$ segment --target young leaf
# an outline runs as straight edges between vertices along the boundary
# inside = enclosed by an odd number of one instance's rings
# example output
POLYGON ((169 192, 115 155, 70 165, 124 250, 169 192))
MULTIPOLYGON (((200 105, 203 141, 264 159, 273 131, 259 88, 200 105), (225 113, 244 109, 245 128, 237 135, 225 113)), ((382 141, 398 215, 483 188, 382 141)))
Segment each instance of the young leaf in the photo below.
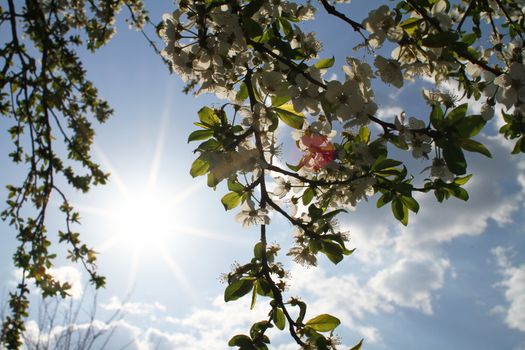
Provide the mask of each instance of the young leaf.
POLYGON ((321 251, 327 256, 329 260, 336 264, 343 260, 343 248, 338 244, 326 239, 325 239, 321 241, 321 251))
POLYGON ((394 217, 404 225, 406 226, 408 223, 408 210, 399 197, 397 197, 393 199, 391 206, 394 217))
POLYGON ((254 257, 258 259, 261 259, 263 255, 264 252, 263 245, 261 242, 257 242, 259 243, 256 243, 253 249, 254 257))
POLYGON ((439 129, 442 125, 444 117, 443 111, 439 105, 437 105, 432 108, 431 116, 430 114, 430 120, 433 126, 437 129, 439 129))
POLYGON ((486 123, 486 121, 479 115, 468 116, 463 118, 457 122, 454 126, 462 138, 470 138, 478 134, 482 130, 486 123))
POLYGON ((190 171, 191 177, 195 177, 203 175, 207 173, 209 168, 209 163, 201 158, 197 158, 192 164, 190 171))
POLYGON ((413 212, 416 213, 419 211, 419 205, 418 203, 413 197, 409 196, 400 196, 401 200, 406 207, 413 212))
POLYGON ((379 198, 376 204, 376 207, 379 208, 383 207, 385 205, 390 202, 393 198, 393 196, 391 192, 386 192, 379 198))
POLYGON ((273 313, 272 316, 272 320, 275 325, 279 330, 283 330, 284 329, 286 325, 286 321, 284 313, 282 309, 278 308, 276 308, 273 313))
POLYGON ((253 287, 253 280, 245 279, 241 279, 234 282, 226 287, 224 294, 224 301, 226 302, 236 300, 245 295, 251 291, 253 287))
POLYGON ((304 115, 295 111, 292 104, 284 104, 279 107, 275 107, 274 109, 282 121, 291 127, 297 129, 301 129, 304 121, 304 115))
POLYGON ((340 324, 340 320, 337 318, 328 314, 322 314, 307 321, 305 325, 310 327, 315 330, 321 332, 328 332, 333 330, 340 324))
POLYGON ((257 289, 256 287, 252 289, 252 294, 251 301, 250 310, 254 310, 253 309, 256 303, 257 297, 257 289))
POLYGON ((229 193, 222 197, 221 201, 226 210, 230 210, 236 207, 240 204, 241 200, 241 195, 240 195, 236 192, 229 192, 229 193))
POLYGON ((428 35, 427 37, 422 40, 423 45, 427 46, 428 47, 444 47, 458 40, 458 34, 455 32, 450 31, 448 32, 439 32, 435 34, 428 35))
POLYGON ((467 110, 468 105, 469 104, 465 103, 460 105, 447 114, 447 123, 448 125, 452 125, 456 123, 460 120, 465 117, 467 110))
POLYGON ((472 176, 472 174, 469 174, 469 175, 462 177, 456 177, 453 183, 459 185, 464 185, 469 181, 472 176))
POLYGON ((240 84, 239 90, 236 94, 236 96, 235 98, 237 102, 242 102, 246 100, 249 96, 248 90, 246 85, 244 82, 240 84))
POLYGON ((198 113, 199 120, 205 125, 210 126, 220 123, 220 119, 216 114, 214 110, 210 108, 205 106, 205 107, 201 108, 198 113))
POLYGON ((378 171, 384 169, 395 167, 402 164, 402 162, 396 160, 390 159, 384 159, 376 163, 372 166, 372 170, 378 171))
POLYGON ((238 346, 244 349, 255 349, 254 345, 253 347, 253 342, 250 337, 249 337, 245 335, 236 335, 230 339, 228 343, 229 346, 238 346))
POLYGON ((213 136, 214 133, 213 130, 212 130, 206 129, 208 130, 197 130, 191 133, 188 138, 188 143, 193 141, 200 140, 205 140, 213 136))
POLYGON ((464 149, 471 152, 474 152, 482 154, 489 158, 493 158, 489 150, 482 144, 476 141, 470 139, 460 140, 460 146, 464 149))
POLYGON ((313 198, 315 194, 314 190, 313 189, 309 187, 304 192, 302 196, 302 202, 305 206, 309 204, 313 198))
POLYGON ((281 106, 287 102, 292 98, 288 96, 273 96, 271 100, 272 100, 272 105, 273 107, 277 107, 281 106))
POLYGON ((362 346, 363 340, 362 338, 360 341, 360 342, 350 349, 348 350, 360 350, 362 346))
POLYGON ((227 185, 228 189, 231 191, 239 193, 243 193, 245 191, 245 187, 240 183, 236 181, 238 180, 233 181, 229 179, 228 178, 227 185))
POLYGON ((333 66, 335 62, 335 57, 331 57, 333 58, 326 59, 322 59, 317 62, 314 64, 315 68, 321 69, 325 69, 329 68, 333 66))
POLYGON ((452 144, 447 144, 443 149, 443 156, 446 162, 447 166, 451 172, 457 175, 462 175, 466 173, 467 164, 462 151, 460 148, 452 144))

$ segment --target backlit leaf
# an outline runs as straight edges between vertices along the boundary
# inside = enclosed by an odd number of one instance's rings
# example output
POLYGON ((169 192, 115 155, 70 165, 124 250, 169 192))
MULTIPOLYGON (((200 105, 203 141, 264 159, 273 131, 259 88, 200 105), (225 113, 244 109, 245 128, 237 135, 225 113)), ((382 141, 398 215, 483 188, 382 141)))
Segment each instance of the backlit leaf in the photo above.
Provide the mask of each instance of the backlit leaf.
POLYGON ((328 332, 333 330, 340 324, 340 320, 337 318, 328 314, 322 314, 307 321, 305 325, 310 327, 315 330, 321 332, 328 332))

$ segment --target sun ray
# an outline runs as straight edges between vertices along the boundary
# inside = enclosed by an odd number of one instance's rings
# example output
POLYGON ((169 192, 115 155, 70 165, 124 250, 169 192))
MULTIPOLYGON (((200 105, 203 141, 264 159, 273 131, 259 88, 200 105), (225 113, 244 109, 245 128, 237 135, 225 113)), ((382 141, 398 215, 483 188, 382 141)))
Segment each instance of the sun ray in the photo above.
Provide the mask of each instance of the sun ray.
POLYGON ((107 170, 111 173, 110 179, 117 187, 118 191, 128 200, 131 196, 130 191, 123 181, 118 173, 114 168, 108 158, 100 147, 96 144, 93 145, 94 150, 100 159, 100 161, 107 170))
POLYGON ((110 210, 106 208, 96 207, 92 206, 88 206, 80 204, 75 204, 74 202, 73 207, 75 208, 80 212, 98 216, 102 217, 111 218, 114 216, 114 213, 110 210))
POLYGON ((171 226, 170 231, 175 233, 188 236, 193 236, 207 238, 219 241, 244 245, 245 244, 251 244, 252 241, 246 238, 241 238, 237 237, 235 238, 214 232, 190 226, 181 225, 171 226))
POLYGON ((136 246, 133 252, 133 254, 129 271, 128 280, 128 288, 126 288, 130 291, 133 289, 136 282, 138 267, 141 255, 140 247, 136 246))
POLYGON ((102 253, 118 245, 123 238, 122 236, 124 235, 120 234, 117 234, 112 238, 105 240, 97 249, 96 248, 97 252, 102 253))
POLYGON ((173 88, 172 84, 168 84, 168 91, 165 98, 164 107, 161 116, 160 126, 154 153, 148 179, 147 187, 150 191, 154 189, 157 182, 159 172, 160 164, 164 148, 165 134, 169 124, 169 117, 171 113, 172 107, 172 94, 173 88))
POLYGON ((203 188, 204 188, 204 184, 202 183, 195 183, 188 188, 183 191, 175 196, 171 199, 167 201, 167 205, 171 208, 178 204, 203 188))
POLYGON ((177 280, 189 296, 194 296, 193 289, 188 279, 172 257, 167 251, 165 247, 161 245, 159 245, 160 254, 163 259, 169 267, 172 272, 177 280))

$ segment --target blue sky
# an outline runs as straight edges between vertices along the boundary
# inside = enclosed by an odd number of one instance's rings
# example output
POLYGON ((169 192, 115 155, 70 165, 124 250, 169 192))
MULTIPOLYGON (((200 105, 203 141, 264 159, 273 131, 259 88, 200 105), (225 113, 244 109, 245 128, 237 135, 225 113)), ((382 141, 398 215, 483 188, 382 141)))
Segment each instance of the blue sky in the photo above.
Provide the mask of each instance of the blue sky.
MULTIPOLYGON (((86 195, 70 190, 68 195, 81 212, 83 239, 100 251, 99 270, 107 276, 107 288, 98 293, 99 321, 105 321, 116 307, 128 311, 124 319, 105 326, 118 329, 108 348, 117 348, 131 341, 131 349, 222 349, 232 335, 248 331, 250 324, 265 317, 267 306, 263 300, 250 312, 247 299, 225 304, 222 299, 223 286, 218 279, 236 261, 243 262, 250 258, 251 248, 258 238, 257 231, 244 229, 234 221, 235 212, 225 212, 220 202, 222 187, 215 192, 207 188, 203 178, 192 179, 189 174, 193 147, 185 142, 202 105, 220 103, 209 96, 194 97, 182 94, 180 79, 170 74, 140 35, 121 24, 113 41, 94 55, 84 52, 85 67, 101 94, 115 109, 114 117, 97 129, 94 155, 112 175, 109 185, 95 188, 86 195), (152 232, 122 234, 121 211, 135 200, 145 200, 144 193, 150 194, 151 206, 159 205, 167 229, 160 242, 152 232)), ((356 210, 340 218, 341 226, 349 230, 354 254, 335 267, 321 257, 319 267, 306 269, 291 263, 283 253, 281 257, 292 275, 289 296, 301 296, 309 305, 309 316, 327 312, 343 320, 338 332, 347 347, 365 337, 365 349, 525 349, 525 243, 523 210, 525 202, 525 160, 522 155, 510 157, 510 146, 496 135, 498 120, 494 121, 479 138, 493 152, 493 160, 471 155, 469 169, 475 175, 467 187, 472 198, 466 203, 453 199, 441 205, 431 195, 419 198, 422 209, 405 228, 394 220, 388 208, 376 209, 374 198, 359 205, 356 210)), ((409 115, 428 114, 420 98, 421 89, 430 83, 417 82, 397 91, 378 85, 376 100, 385 119, 406 110, 409 115)), ((308 24, 305 28, 318 31, 327 57, 334 55, 340 64, 354 45, 357 35, 334 19, 320 14, 318 21, 308 24)), ((13 229, 1 222, 0 267, 0 290, 12 290, 16 275, 11 259, 15 244, 13 229)), ((87 293, 86 304, 92 303, 82 268, 57 258, 56 275, 75 282, 74 295, 78 303, 82 293, 87 293)), ((291 242, 292 228, 274 215, 268 240, 280 243, 284 252, 291 242)), ((15 181, 22 170, 11 165, 4 152, 0 156, 2 185, 15 181)), ((272 349, 285 350, 298 348, 285 333, 274 333, 272 349)), ((356 1, 342 9, 352 9, 351 18, 360 19, 379 1, 367 1, 367 7, 356 1)), ((170 1, 156 1, 151 11, 154 22, 174 7, 170 1)), ((50 233, 63 223, 57 212, 49 221, 50 233)), ((429 164, 415 160, 411 165, 416 175, 429 164)), ((36 320, 38 299, 34 297, 31 317, 36 320)), ((130 216, 135 226, 147 232, 149 228, 130 216)), ((10 146, 6 136, 0 139, 4 151, 10 146)), ((2 119, 0 126, 4 130, 10 122, 2 119)))

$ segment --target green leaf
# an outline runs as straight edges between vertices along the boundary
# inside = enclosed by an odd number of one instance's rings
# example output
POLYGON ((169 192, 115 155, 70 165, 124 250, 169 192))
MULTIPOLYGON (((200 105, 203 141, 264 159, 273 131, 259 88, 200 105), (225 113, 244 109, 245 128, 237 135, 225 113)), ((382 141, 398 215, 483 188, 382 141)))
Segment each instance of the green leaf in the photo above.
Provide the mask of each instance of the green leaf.
POLYGON ((408 196, 400 196, 401 200, 406 207, 413 212, 416 213, 419 211, 419 205, 417 201, 412 197, 408 196))
POLYGON ((291 127, 297 129, 302 129, 303 124, 304 120, 304 115, 295 111, 292 104, 285 104, 281 106, 274 108, 280 119, 285 123, 291 127))
POLYGON ((192 164, 190 171, 190 176, 195 177, 203 175, 207 173, 209 169, 209 163, 201 158, 197 158, 192 164))
POLYGON ((447 114, 447 123, 448 125, 452 125, 456 123, 465 117, 467 111, 468 105, 469 104, 465 103, 460 105, 447 114))
POLYGON ((205 106, 205 107, 201 108, 198 113, 199 120, 200 120, 202 124, 209 126, 212 126, 220 123, 220 119, 217 115, 214 110, 210 108, 205 106))
POLYGON ((192 141, 201 140, 205 140, 213 136, 214 133, 213 130, 198 130, 191 133, 188 138, 188 143, 192 141))
POLYGON ((393 197, 392 193, 390 192, 386 192, 379 198, 376 204, 376 207, 379 208, 383 207, 385 205, 391 201, 392 201, 393 197))
POLYGON ((405 21, 400 23, 400 25, 407 34, 411 36, 415 33, 416 30, 419 26, 419 24, 422 20, 423 19, 411 17, 406 20, 405 21))
POLYGON ((245 191, 245 187, 240 183, 237 180, 233 181, 229 179, 228 178, 227 185, 228 189, 231 191, 239 193, 239 194, 244 192, 245 191))
POLYGON ((406 206, 404 204, 399 197, 397 197, 393 199, 391 206, 394 217, 404 225, 406 226, 408 223, 408 210, 406 206))
POLYGON ((256 303, 257 297, 257 289, 256 287, 252 289, 252 294, 251 301, 250 310, 254 310, 253 309, 256 303))
POLYGON ((299 164, 300 165, 294 165, 287 163, 285 164, 289 167, 288 168, 294 171, 298 171, 303 167, 299 164))
POLYGON ((245 32, 248 37, 254 39, 252 38, 258 37, 263 35, 263 29, 258 22, 250 18, 244 17, 242 23, 243 28, 245 32))
POLYGON ((468 192, 464 189, 460 187, 455 187, 452 191, 452 193, 455 197, 464 201, 468 201, 469 197, 468 192))
POLYGON ((473 44, 477 38, 476 34, 474 33, 469 33, 467 34, 463 34, 461 38, 461 41, 469 46, 473 44))
POLYGON ((479 115, 474 115, 465 117, 460 120, 454 125, 459 134, 463 138, 470 138, 478 134, 482 130, 486 123, 486 121, 479 115))
POLYGON ((245 101, 248 97, 249 95, 247 87, 245 83, 243 81, 240 85, 239 90, 236 94, 236 98, 235 96, 236 101, 241 102, 245 101))
POLYGON ((402 162, 396 160, 390 159, 385 159, 376 163, 372 166, 372 170, 375 171, 377 171, 389 168, 395 167, 402 164, 402 162))
POLYGON ((340 213, 345 212, 343 213, 348 213, 348 211, 344 209, 337 209, 326 213, 322 215, 322 218, 326 220, 330 220, 340 213))
POLYGON ((304 192, 302 196, 302 202, 305 206, 309 204, 314 197, 315 193, 313 189, 309 187, 304 192))
POLYGON ((448 31, 450 32, 441 32, 434 34, 429 35, 425 38, 422 41, 423 45, 427 46, 428 47, 445 47, 452 44, 453 43, 458 40, 458 34, 455 32, 448 31))
POLYGON ((357 140, 365 143, 368 144, 370 140, 371 133, 368 127, 366 126, 364 126, 360 128, 357 140))
POLYGON ((440 106, 438 105, 437 105, 432 108, 431 116, 430 114, 430 120, 433 126, 437 129, 441 128, 443 122, 444 116, 443 112, 440 106))
POLYGON ((462 175, 466 173, 467 164, 462 151, 462 149, 452 144, 447 144, 443 149, 443 156, 447 164, 447 166, 451 172, 457 175, 462 175))
POLYGON ((525 136, 519 138, 514 147, 511 153, 512 154, 514 154, 525 153, 525 136))
POLYGON ((236 192, 229 192, 229 193, 222 197, 221 202, 225 208, 225 210, 230 210, 236 207, 240 204, 242 196, 236 192))
POLYGON ((469 175, 462 177, 456 177, 453 183, 459 185, 464 185, 469 181, 472 176, 472 174, 469 174, 469 175))
POLYGON ((360 350, 362 346, 363 340, 362 338, 360 341, 360 342, 350 349, 348 350, 360 350))
POLYGON ((305 325, 310 327, 315 330, 321 332, 328 332, 333 330, 340 324, 340 320, 337 318, 328 314, 322 314, 307 321, 305 325))
POLYGON ((314 64, 314 67, 320 69, 325 69, 329 68, 333 66, 335 62, 335 57, 331 57, 333 58, 323 59, 320 60, 314 64))
POLYGON ((256 284, 257 293, 262 296, 271 297, 273 297, 273 293, 271 287, 271 286, 267 281, 263 279, 259 279, 256 284))
POLYGON ((207 176, 207 186, 213 188, 214 188, 219 184, 221 180, 219 180, 211 171, 207 176))
POLYGON ((253 347, 253 343, 250 337, 249 337, 245 335, 236 335, 230 339, 228 343, 229 346, 238 346, 242 348, 246 347, 251 349, 255 349, 255 347, 253 347))
POLYGON ((256 243, 253 249, 254 257, 258 259, 261 259, 263 255, 264 251, 263 249, 263 245, 261 242, 257 242, 259 243, 256 243))
POLYGON ((253 287, 253 280, 247 279, 241 279, 234 282, 226 287, 224 294, 224 298, 225 302, 236 300, 245 295, 251 291, 253 287))
POLYGON ((208 139, 208 140, 201 143, 197 148, 197 150, 204 151, 213 151, 218 150, 221 146, 221 145, 217 140, 213 139, 208 139))
POLYGON ((321 242, 321 251, 327 256, 329 260, 335 264, 337 264, 341 261, 343 260, 343 248, 338 244, 324 238, 321 242))
POLYGON ((467 140, 461 140, 460 142, 460 146, 464 149, 471 152, 474 152, 482 154, 489 158, 493 158, 489 150, 482 144, 476 141, 469 139, 465 139, 467 140))
POLYGON ((272 316, 273 323, 274 323, 276 327, 280 330, 282 330, 284 329, 286 325, 286 321, 284 313, 282 309, 278 308, 276 308, 273 313, 272 316))
POLYGON ((272 100, 272 106, 274 107, 278 107, 284 104, 289 101, 290 101, 291 97, 289 96, 273 96, 271 100, 272 100))

